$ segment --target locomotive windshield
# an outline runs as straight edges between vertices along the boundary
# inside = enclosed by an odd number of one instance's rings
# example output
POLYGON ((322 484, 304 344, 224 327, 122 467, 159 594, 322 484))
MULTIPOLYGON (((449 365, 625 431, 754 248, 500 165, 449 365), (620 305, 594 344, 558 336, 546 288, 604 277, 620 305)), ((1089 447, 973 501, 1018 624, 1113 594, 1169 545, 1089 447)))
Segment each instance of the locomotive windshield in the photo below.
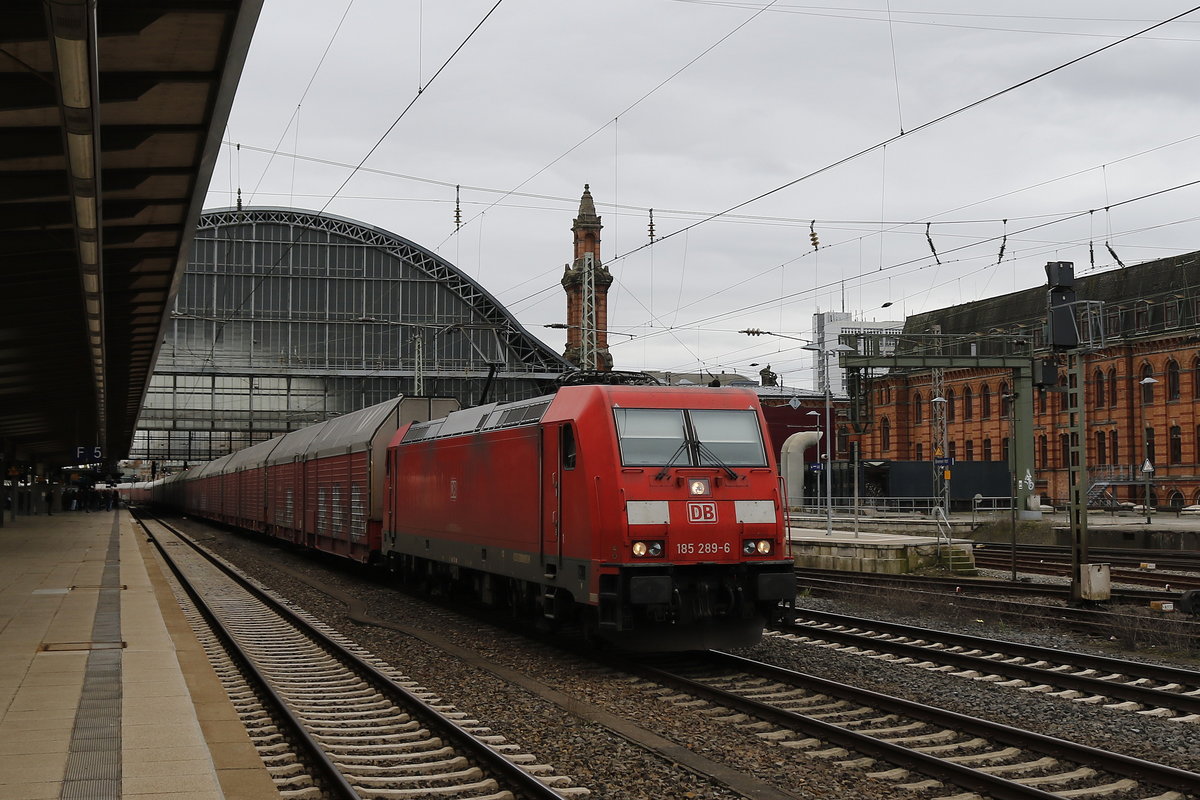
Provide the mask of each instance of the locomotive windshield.
POLYGON ((616 408, 614 412, 623 466, 766 466, 766 457, 757 416, 752 410, 642 409, 616 408))

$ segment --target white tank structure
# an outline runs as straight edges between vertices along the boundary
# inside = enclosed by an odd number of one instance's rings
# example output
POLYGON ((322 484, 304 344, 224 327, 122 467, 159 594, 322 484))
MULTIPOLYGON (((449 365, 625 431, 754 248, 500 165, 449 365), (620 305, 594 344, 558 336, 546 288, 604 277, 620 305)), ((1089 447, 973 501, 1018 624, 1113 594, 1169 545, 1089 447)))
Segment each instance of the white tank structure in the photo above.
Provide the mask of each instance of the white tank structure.
POLYGON ((803 431, 790 435, 782 445, 780 459, 780 470, 785 482, 788 494, 787 507, 794 508, 804 505, 803 487, 807 465, 804 459, 804 453, 808 448, 818 445, 823 435, 822 431, 803 431))

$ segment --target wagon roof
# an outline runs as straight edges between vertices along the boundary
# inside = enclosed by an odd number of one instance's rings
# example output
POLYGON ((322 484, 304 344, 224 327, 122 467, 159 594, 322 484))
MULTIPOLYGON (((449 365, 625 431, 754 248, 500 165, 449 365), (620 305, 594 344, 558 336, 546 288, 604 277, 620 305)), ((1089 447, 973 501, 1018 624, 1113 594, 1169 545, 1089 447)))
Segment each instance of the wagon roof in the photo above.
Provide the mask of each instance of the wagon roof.
POLYGON ((319 456, 332 452, 360 451, 368 448, 377 434, 382 424, 390 418, 394 421, 398 419, 397 410, 403 398, 398 397, 384 402, 325 422, 307 449, 313 454, 319 456))
POLYGON ((198 468, 193 475, 190 475, 191 478, 200 478, 223 474, 226 470, 226 466, 236 453, 230 453, 215 460, 207 463, 198 468))
POLYGON ((245 448, 234 453, 226 466, 226 471, 235 471, 250 468, 260 467, 264 465, 274 449, 283 441, 284 437, 280 436, 245 448))
POLYGON ((264 463, 270 465, 289 462, 306 452, 310 443, 319 435, 321 431, 328 423, 323 422, 290 432, 281 437, 276 447, 271 450, 264 463))

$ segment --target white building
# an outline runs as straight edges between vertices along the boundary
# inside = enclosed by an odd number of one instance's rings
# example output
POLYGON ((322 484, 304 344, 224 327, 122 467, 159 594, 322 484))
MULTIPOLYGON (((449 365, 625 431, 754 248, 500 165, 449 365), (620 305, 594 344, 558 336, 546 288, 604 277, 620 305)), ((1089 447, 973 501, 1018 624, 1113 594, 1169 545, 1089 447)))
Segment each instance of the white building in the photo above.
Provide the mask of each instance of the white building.
MULTIPOLYGON (((822 391, 826 385, 826 369, 829 370, 828 380, 833 395, 845 395, 844 371, 839 365, 835 353, 823 357, 823 351, 830 351, 838 345, 838 337, 843 334, 902 332, 904 321, 872 321, 856 320, 849 312, 827 311, 814 314, 812 326, 814 347, 820 348, 813 355, 814 390, 822 391)), ((885 342, 883 348, 885 354, 893 351, 894 345, 885 342)))

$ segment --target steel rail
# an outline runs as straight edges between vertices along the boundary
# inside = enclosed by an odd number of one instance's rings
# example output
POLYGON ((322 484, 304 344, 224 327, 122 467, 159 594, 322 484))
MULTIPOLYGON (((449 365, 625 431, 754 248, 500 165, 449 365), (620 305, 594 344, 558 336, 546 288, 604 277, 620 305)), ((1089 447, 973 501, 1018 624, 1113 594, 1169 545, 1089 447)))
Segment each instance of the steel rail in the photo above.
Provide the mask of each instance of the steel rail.
MULTIPOLYGON (((718 651, 709 651, 705 655, 712 663, 875 708, 1031 751, 1060 757, 1070 761, 1095 767, 1104 773, 1116 773, 1161 787, 1194 794, 1200 793, 1200 774, 1084 745, 840 683, 718 651)), ((734 707, 788 727, 796 727, 809 735, 944 779, 956 785, 1000 800, 1047 799, 1061 796, 1004 779, 796 713, 737 696, 664 669, 644 666, 646 676, 706 697, 722 705, 734 707)))
MULTIPOLYGON (((317 773, 314 778, 318 785, 335 800, 361 800, 361 795, 345 778, 324 749, 308 731, 306 727, 249 657, 205 599, 196 589, 159 538, 155 536, 140 516, 134 514, 133 518, 142 528, 224 649, 276 721, 281 721, 289 729, 284 737, 299 747, 307 765, 317 773)), ((160 522, 182 541, 184 538, 168 526, 160 522)))
POLYGON ((1109 681, 1022 664, 1018 664, 906 642, 877 638, 869 633, 885 633, 972 648, 986 652, 1033 658, 1053 664, 1067 665, 1125 675, 1133 679, 1142 678, 1194 687, 1200 686, 1200 675, 1196 671, 1148 664, 943 631, 836 614, 804 610, 800 614, 812 620, 861 629, 859 633, 814 627, 798 623, 776 623, 772 627, 785 632, 846 643, 875 650, 979 670, 1036 683, 1049 683, 1065 688, 1134 702, 1153 707, 1169 707, 1186 714, 1200 714, 1200 697, 1115 681, 1109 681))
POLYGON ((557 792, 520 767, 449 718, 430 707, 428 703, 395 683, 393 679, 311 625, 309 621, 262 589, 167 523, 156 520, 241 587, 301 630, 326 652, 349 668, 381 694, 421 720, 423 724, 453 743, 455 747, 468 752, 519 796, 531 800, 567 800, 567 796, 557 792))

